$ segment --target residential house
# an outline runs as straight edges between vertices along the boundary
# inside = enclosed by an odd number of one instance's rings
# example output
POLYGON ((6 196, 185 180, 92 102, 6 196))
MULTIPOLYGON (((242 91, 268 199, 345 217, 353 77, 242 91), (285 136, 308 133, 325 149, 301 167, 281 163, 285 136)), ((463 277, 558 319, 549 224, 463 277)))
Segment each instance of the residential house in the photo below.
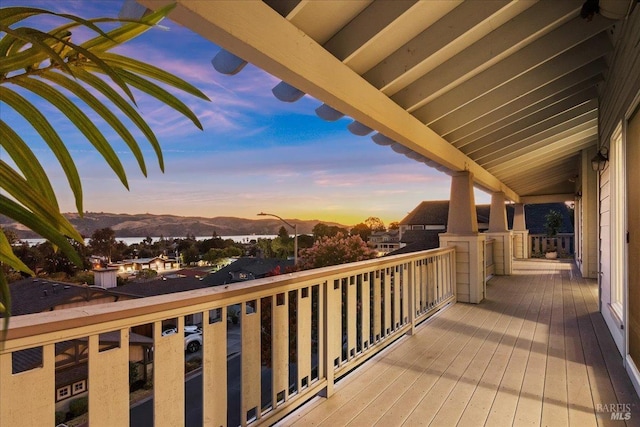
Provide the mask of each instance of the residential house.
POLYGON ((370 236, 368 243, 372 244, 374 248, 378 253, 380 255, 385 255, 398 249, 400 246, 399 230, 391 230, 387 231, 373 231, 370 236))
POLYGON ((119 273, 135 274, 139 271, 147 269, 162 272, 170 270, 174 270, 180 268, 180 262, 175 258, 171 258, 164 255, 156 256, 157 257, 143 258, 125 259, 121 261, 107 264, 109 268, 117 268, 119 273))

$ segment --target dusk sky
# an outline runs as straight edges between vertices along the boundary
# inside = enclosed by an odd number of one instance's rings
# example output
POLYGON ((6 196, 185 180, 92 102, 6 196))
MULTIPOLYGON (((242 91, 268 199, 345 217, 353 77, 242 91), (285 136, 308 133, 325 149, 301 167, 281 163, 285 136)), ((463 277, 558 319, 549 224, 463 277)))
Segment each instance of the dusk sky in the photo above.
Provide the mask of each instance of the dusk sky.
MULTIPOLYGON (((291 104, 278 101, 270 91, 280 81, 250 64, 233 77, 220 74, 211 67, 211 60, 219 50, 217 46, 165 18, 161 28, 155 28, 123 46, 119 52, 160 67, 194 84, 212 99, 210 103, 182 94, 178 95, 198 116, 204 127, 202 132, 179 113, 153 102, 142 94, 136 94, 139 110, 159 138, 165 157, 165 174, 161 173, 152 149, 144 138, 139 138, 149 170, 148 179, 141 174, 132 154, 113 132, 104 133, 116 147, 127 172, 131 190, 127 191, 90 144, 60 113, 46 105, 44 112, 67 144, 78 166, 83 182, 85 211, 99 212, 168 214, 211 217, 232 216, 255 219, 258 212, 265 211, 290 219, 316 219, 354 225, 371 216, 377 216, 385 222, 399 221, 422 200, 449 199, 450 178, 446 175, 373 142, 369 136, 354 136, 345 127, 353 120, 346 117, 333 123, 322 120, 313 111, 322 103, 308 95, 291 104)), ((0 104, 2 116, 31 146, 49 173, 58 194, 62 212, 75 211, 72 195, 54 156, 29 125, 23 122, 4 104, 0 104)), ((120 0, 98 1, 4 1, 3 6, 17 5, 47 8, 88 18, 101 16, 116 17, 122 4, 120 0)), ((489 203, 489 195, 476 191, 476 203, 489 203)), ((49 30, 55 22, 48 18, 40 21, 40 29, 49 30)), ((40 107, 46 104, 34 100, 40 107)))

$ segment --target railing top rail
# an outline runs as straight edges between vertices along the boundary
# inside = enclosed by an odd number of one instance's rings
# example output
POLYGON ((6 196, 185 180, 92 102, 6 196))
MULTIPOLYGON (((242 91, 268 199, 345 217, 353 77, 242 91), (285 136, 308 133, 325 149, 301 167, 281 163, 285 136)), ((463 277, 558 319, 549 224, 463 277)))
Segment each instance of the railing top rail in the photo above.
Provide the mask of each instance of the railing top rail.
POLYGON ((157 320, 167 317, 164 313, 180 310, 189 307, 196 311, 198 306, 213 305, 224 306, 281 292, 295 289, 315 283, 319 284, 327 280, 402 264, 413 260, 439 256, 454 252, 455 247, 449 247, 398 255, 389 256, 363 261, 303 271, 225 285, 137 299, 71 308, 13 317, 10 322, 6 343, 23 338, 73 329, 120 321, 130 318, 145 318, 145 322, 157 320))

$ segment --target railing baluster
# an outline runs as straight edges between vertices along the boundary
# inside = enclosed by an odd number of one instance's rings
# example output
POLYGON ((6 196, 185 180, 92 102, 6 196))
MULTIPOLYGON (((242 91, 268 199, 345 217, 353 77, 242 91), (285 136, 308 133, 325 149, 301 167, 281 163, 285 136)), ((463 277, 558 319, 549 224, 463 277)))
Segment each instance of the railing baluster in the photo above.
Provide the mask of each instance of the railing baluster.
POLYGON ((120 425, 124 425, 121 415, 129 410, 129 328, 118 331, 120 335, 120 346, 100 353, 99 335, 89 335, 88 381, 90 385, 88 402, 89 406, 88 419, 91 426, 103 426, 108 427, 120 425))
POLYGON ((207 312, 203 317, 203 346, 202 350, 203 360, 202 374, 203 388, 202 402, 203 406, 203 425, 208 426, 218 426, 227 424, 227 409, 228 405, 227 388, 227 359, 228 355, 227 348, 227 307, 225 306, 211 312, 207 312))
POLYGON ((272 358, 272 404, 275 409, 280 402, 284 402, 288 397, 289 367, 289 304, 287 292, 277 293, 272 300, 272 347, 273 351, 272 358))
POLYGON ((247 313, 247 309, 248 303, 244 302, 241 305, 241 312, 240 319, 242 339, 241 366, 241 422, 244 425, 254 417, 259 419, 261 415, 261 305, 259 300, 253 300, 254 304, 250 305, 254 311, 253 313, 247 313))
MULTIPOLYGON (((153 323, 154 349, 153 380, 154 388, 154 426, 180 426, 184 424, 184 386, 176 386, 184 383, 185 374, 184 357, 184 319, 181 315, 177 320, 178 333, 162 336, 162 321, 157 321, 153 323)), ((89 383, 90 390, 93 385, 89 383)))
POLYGON ((42 366, 23 372, 13 374, 12 352, 0 354, 0 426, 50 426, 55 425, 55 363, 54 344, 42 345, 42 366), (28 392, 28 396, 24 394, 28 392))
POLYGON ((351 276, 346 279, 347 305, 346 316, 347 324, 346 360, 349 360, 355 357, 356 349, 357 309, 357 293, 355 276, 351 276))
MULTIPOLYGON (((298 370, 297 389, 300 394, 304 388, 308 388, 312 382, 311 373, 311 358, 312 348, 311 332, 312 324, 311 320, 312 314, 312 302, 311 287, 307 286, 297 291, 298 301, 296 317, 297 325, 297 353, 298 357, 297 362, 298 370)), ((316 347, 319 344, 315 343, 316 347)))
POLYGON ((395 267, 388 267, 383 270, 384 272, 384 295, 383 299, 384 307, 384 322, 382 334, 385 337, 391 333, 392 327, 391 304, 391 270, 395 267))
POLYGON ((401 282, 402 310, 402 316, 399 322, 403 325, 409 323, 409 290, 410 286, 409 275, 410 267, 411 263, 406 263, 401 265, 401 277, 400 284, 401 282))

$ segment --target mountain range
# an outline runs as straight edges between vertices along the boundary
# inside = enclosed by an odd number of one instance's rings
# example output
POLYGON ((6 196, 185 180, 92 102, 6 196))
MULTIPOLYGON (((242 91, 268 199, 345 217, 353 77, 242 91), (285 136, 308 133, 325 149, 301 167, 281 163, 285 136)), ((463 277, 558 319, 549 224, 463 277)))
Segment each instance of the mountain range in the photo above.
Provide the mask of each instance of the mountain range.
MULTIPOLYGON (((214 232, 221 236, 247 235, 251 234, 264 235, 275 235, 284 224, 276 218, 247 219, 234 217, 187 217, 171 215, 139 214, 123 214, 86 212, 82 217, 76 213, 65 213, 64 215, 83 236, 89 237, 95 230, 107 227, 113 228, 117 237, 142 237, 146 236, 183 237, 188 235, 201 236, 212 236, 214 232)), ((20 239, 40 237, 27 228, 11 219, 0 215, 0 226, 5 229, 13 230, 20 239)), ((350 226, 328 221, 285 219, 289 223, 297 225, 299 234, 311 234, 314 226, 319 223, 350 229, 350 226)), ((294 230, 289 229, 290 234, 294 230)))

